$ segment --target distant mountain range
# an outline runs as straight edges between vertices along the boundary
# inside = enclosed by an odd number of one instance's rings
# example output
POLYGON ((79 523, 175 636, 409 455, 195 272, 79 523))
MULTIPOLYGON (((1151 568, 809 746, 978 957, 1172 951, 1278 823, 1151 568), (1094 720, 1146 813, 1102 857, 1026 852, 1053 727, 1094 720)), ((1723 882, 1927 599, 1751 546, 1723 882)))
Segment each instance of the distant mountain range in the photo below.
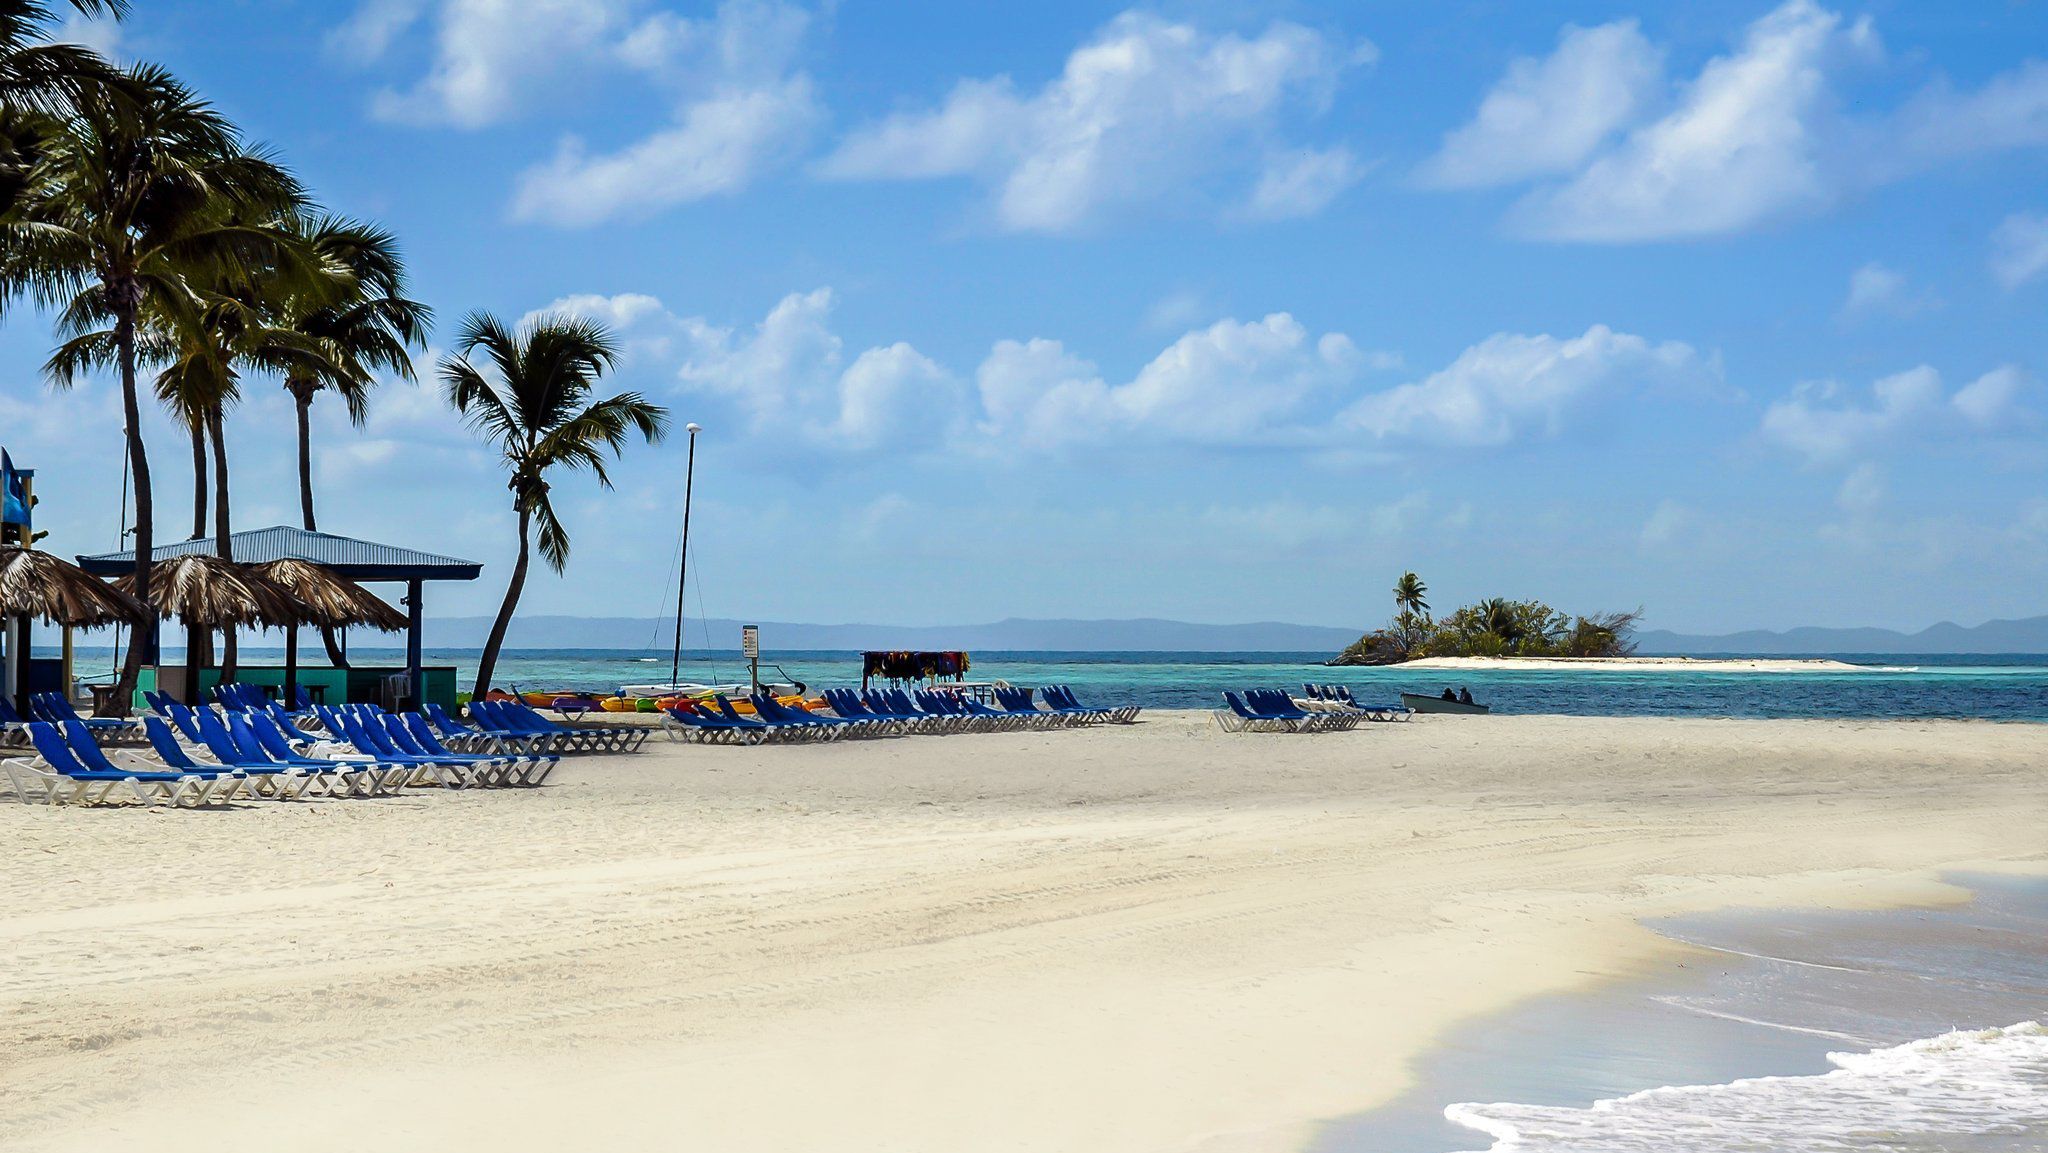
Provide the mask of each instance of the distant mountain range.
POLYGON ((1641 653, 1663 655, 1697 655, 1711 653, 1736 653, 1765 655, 1846 654, 1975 654, 2048 653, 2048 615, 2021 619, 1993 620, 1971 628, 1945 621, 1914 633, 1878 628, 1797 628, 1781 632, 1756 630, 1716 636, 1682 634, 1661 630, 1640 632, 1636 645, 1641 653))
MULTIPOLYGON (((985 624, 937 626, 832 625, 758 621, 764 650, 846 650, 890 649, 1016 651, 1336 652, 1355 640, 1364 630, 1267 622, 1215 625, 1155 619, 1109 620, 1006 620, 985 624)), ((505 644, 512 649, 582 649, 667 650, 674 642, 673 622, 665 619, 521 615, 512 624, 505 644)), ((438 648, 479 648, 485 643, 493 620, 488 617, 428 619, 425 645, 438 648)), ((739 649, 742 621, 721 619, 687 621, 685 641, 691 648, 739 649)))
MULTIPOLYGON (((1012 618, 985 624, 930 626, 758 622, 765 650, 961 649, 990 651, 1337 652, 1358 638, 1363 629, 1268 622, 1219 625, 1156 619, 1090 620, 1012 618)), ((2014 620, 1995 620, 1968 628, 1947 621, 1913 633, 1877 628, 1804 628, 1705 635, 1648 629, 1637 637, 1639 652, 1653 655, 1862 653, 1867 654, 2048 653, 2048 615, 2014 620)), ((506 642, 513 649, 607 649, 659 652, 673 644, 672 622, 657 618, 551 616, 531 615, 516 618, 506 642)), ((428 619, 425 644, 436 649, 482 647, 492 622, 488 616, 428 619)), ((689 621, 685 642, 692 648, 739 649, 742 621, 715 619, 689 621)))

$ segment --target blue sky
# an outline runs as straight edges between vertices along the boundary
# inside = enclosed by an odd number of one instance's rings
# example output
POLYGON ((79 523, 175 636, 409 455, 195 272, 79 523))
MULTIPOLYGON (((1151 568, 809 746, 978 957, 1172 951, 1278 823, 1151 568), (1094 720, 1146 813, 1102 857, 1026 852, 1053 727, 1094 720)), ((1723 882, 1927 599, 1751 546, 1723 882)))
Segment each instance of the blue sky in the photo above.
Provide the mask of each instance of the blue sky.
MULTIPOLYGON (((670 4, 647 0, 364 0, 358 3, 142 3, 126 26, 74 34, 172 67, 288 160, 330 207, 392 226, 446 335, 467 311, 578 310, 613 323, 628 352, 619 379, 702 425, 692 582, 711 616, 926 624, 1037 615, 1377 623, 1400 570, 1420 570, 1441 606, 1498 592, 1585 610, 1645 606, 1651 624, 1696 632, 1809 624, 1904 626, 2048 611, 2041 335, 2048 302, 2048 16, 2039 4, 1306 4, 670 4)), ((489 566, 476 586, 436 592, 433 613, 488 612, 509 566, 512 524, 500 475, 428 389, 392 383, 361 432, 317 405, 322 527, 465 555, 489 566)), ((0 327, 4 443, 41 474, 42 521, 60 550, 107 548, 117 525, 119 417, 110 381, 55 398, 39 382, 49 325, 23 310, 0 327)), ((612 494, 579 477, 556 489, 575 544, 568 576, 529 585, 528 611, 658 616, 672 592, 683 444, 631 451, 612 494)), ((229 426, 238 526, 295 521, 289 407, 273 382, 254 381, 229 426)), ((160 534, 183 535, 190 480, 180 435, 152 417, 160 534)))

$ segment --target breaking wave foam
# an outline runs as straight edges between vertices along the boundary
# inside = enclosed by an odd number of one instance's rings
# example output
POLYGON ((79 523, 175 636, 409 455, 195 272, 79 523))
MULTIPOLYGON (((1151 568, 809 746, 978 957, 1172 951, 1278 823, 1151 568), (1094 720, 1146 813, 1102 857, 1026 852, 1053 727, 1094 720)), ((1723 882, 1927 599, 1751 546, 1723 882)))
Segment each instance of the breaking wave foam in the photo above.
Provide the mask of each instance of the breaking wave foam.
POLYGON ((1717 1085, 1656 1088, 1578 1108, 1508 1104, 1455 1104, 1444 1110, 1448 1119, 1493 1137, 1492 1153, 1728 1153, 1732 1150, 1768 1150, 1774 1153, 1860 1153, 1869 1149, 2021 1152, 2048 1148, 2048 1026, 2028 1022, 2001 1029, 1955 1032, 1869 1052, 1828 1054, 1834 1070, 1819 1075, 1745 1079, 1717 1085))

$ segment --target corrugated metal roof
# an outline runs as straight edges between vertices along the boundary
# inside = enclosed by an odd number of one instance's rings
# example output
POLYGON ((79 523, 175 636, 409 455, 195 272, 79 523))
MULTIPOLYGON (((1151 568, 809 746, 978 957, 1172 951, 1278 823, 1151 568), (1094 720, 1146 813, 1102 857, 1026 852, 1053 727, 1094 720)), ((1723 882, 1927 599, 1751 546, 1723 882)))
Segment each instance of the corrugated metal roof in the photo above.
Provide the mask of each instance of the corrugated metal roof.
MULTIPOLYGON (((438 554, 286 526, 277 526, 231 534, 231 553, 238 563, 256 563, 293 558, 321 564, 355 580, 470 580, 479 576, 481 564, 438 554)), ((134 566, 133 550, 77 557, 81 567, 95 575, 115 576, 134 566)), ((151 556, 158 561, 181 555, 215 552, 215 543, 210 537, 155 546, 151 556)))

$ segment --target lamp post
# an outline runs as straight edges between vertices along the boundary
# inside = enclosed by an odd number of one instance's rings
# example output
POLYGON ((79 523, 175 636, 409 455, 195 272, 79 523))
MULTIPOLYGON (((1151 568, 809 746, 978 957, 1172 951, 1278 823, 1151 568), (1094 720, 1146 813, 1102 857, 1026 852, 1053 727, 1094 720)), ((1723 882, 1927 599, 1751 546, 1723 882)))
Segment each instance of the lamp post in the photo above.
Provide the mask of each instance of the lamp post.
POLYGON ((686 482, 685 511, 680 552, 677 606, 670 686, 672 690, 679 684, 680 656, 683 644, 685 600, 684 595, 687 582, 687 560, 693 491, 695 440, 702 427, 693 422, 686 425, 689 440, 686 462, 686 482))

